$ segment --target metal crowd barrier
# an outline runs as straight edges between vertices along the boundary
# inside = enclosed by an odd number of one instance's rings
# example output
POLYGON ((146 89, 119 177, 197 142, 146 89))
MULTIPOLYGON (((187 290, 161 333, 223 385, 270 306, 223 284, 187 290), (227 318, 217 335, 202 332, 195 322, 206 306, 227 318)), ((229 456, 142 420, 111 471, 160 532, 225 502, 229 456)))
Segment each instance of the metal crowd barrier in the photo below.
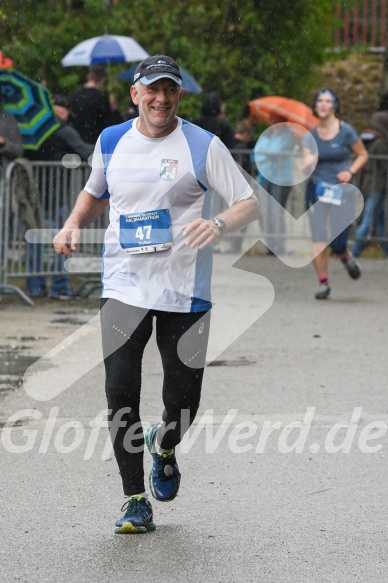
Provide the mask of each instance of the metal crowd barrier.
MULTIPOLYGON (((258 175, 257 167, 254 158, 254 151, 249 149, 230 149, 231 153, 240 166, 247 166, 254 190, 258 198, 260 206, 260 220, 250 225, 243 233, 237 232, 228 234, 220 245, 221 252, 235 249, 239 247, 238 240, 240 239, 241 250, 246 252, 255 244, 255 249, 265 253, 267 249, 264 242, 275 241, 281 247, 285 246, 287 240, 289 249, 289 254, 308 255, 310 251, 311 234, 307 217, 294 221, 305 214, 304 200, 305 196, 306 180, 302 170, 303 157, 301 149, 290 151, 284 151, 280 153, 258 152, 275 161, 274 166, 279 169, 282 176, 283 164, 287 161, 292 160, 293 185, 290 186, 286 208, 289 214, 284 218, 274 205, 272 197, 265 191, 257 185, 258 175), (250 163, 246 164, 248 158, 250 163)), ((225 204, 221 202, 221 209, 225 208, 225 204)))
MULTIPOLYGON (((27 191, 24 198, 15 196, 20 162, 14 161, 0 174, 0 293, 14 293, 30 305, 35 305, 32 300, 14 280, 37 276, 46 278, 63 273, 63 259, 55 254, 52 245, 52 239, 62 226, 86 182, 91 170, 87 164, 65 168, 61 162, 32 162, 33 178, 38 194, 38 199, 33 199, 27 191), (31 213, 36 224, 31 224, 31 213)), ((267 227, 272 198, 262 194, 257 187, 257 172, 251 150, 231 150, 236 161, 242 163, 244 155, 248 155, 252 162, 249 171, 251 182, 259 199, 261 210, 261 220, 250 224, 247 228, 222 238, 218 248, 219 252, 247 252, 257 241, 261 252, 266 252, 265 242, 272 236, 285 241, 292 254, 306 255, 310 253, 310 228, 307 220, 293 220, 304 215, 304 197, 306 182, 302 175, 302 155, 300 151, 284 154, 293 157, 294 171, 297 184, 291 187, 286 207, 290 214, 281 226, 279 222, 279 215, 275 216, 269 233, 267 227)), ((76 293, 87 296, 100 285, 101 258, 103 235, 109 221, 107 210, 99 219, 83 231, 80 245, 74 258, 65 266, 70 274, 78 274, 80 282, 76 293)), ((388 224, 386 220, 384 238, 374 237, 372 232, 363 240, 374 242, 388 242, 388 224)), ((225 208, 224 200, 216 196, 213 202, 213 216, 225 208)), ((388 216, 388 195, 385 201, 386 216, 388 216)), ((382 156, 369 158, 376 163, 382 156)))
MULTIPOLYGON (((258 197, 260 205, 260 220, 254 227, 250 226, 244 235, 243 250, 249 249, 249 243, 257 241, 258 236, 263 243, 263 247, 265 250, 265 242, 268 238, 283 240, 290 243, 291 254, 303 254, 310 253, 311 232, 307 219, 295 221, 299 217, 303 217, 305 210, 305 192, 308 179, 306 179, 302 171, 303 157, 302 148, 287 152, 278 153, 258 152, 270 157, 275 158, 281 174, 282 161, 291 158, 295 183, 292 187, 288 196, 286 208, 289 213, 283 225, 281 215, 274 210, 271 198, 258 193, 258 197)), ((350 243, 357 239, 366 243, 386 243, 388 248, 388 156, 369 155, 369 160, 368 164, 372 164, 372 182, 371 193, 361 193, 365 196, 378 191, 376 184, 376 171, 377 163, 382 160, 386 160, 387 172, 384 193, 385 193, 384 210, 385 218, 383 235, 376 236, 373 225, 366 237, 355 237, 355 232, 359 219, 353 223, 350 234, 350 243)), ((238 149, 230 151, 238 163, 242 164, 244 155, 251 159, 250 176, 257 180, 257 169, 254 159, 254 151, 238 149)), ((229 241, 242 236, 238 233, 233 233, 228 236, 229 241)), ((218 213, 226 206, 221 203, 218 213)))
MULTIPOLYGON (((62 226, 86 182, 91 170, 87 164, 65 168, 61 162, 32 162, 33 176, 38 196, 33 198, 26 184, 24 199, 16 195, 18 188, 24 188, 20 183, 20 162, 17 160, 8 165, 0 183, 0 257, 1 261, 0 282, 0 293, 15 293, 30 305, 35 305, 32 299, 25 293, 21 287, 10 283, 10 280, 25 279, 29 277, 40 277, 47 278, 67 272, 64 266, 64 257, 55 254, 52 244, 52 239, 62 226)), ((83 279, 75 293, 79 295, 88 286, 99 286, 100 278, 91 279, 86 277, 89 272, 85 268, 85 261, 99 262, 99 267, 94 267, 91 272, 101 271, 102 234, 108 225, 108 212, 105 212, 100 218, 83 231, 80 245, 77 251, 77 259, 80 263, 79 272, 83 275, 83 279)), ((78 273, 73 264, 71 274, 78 273)))

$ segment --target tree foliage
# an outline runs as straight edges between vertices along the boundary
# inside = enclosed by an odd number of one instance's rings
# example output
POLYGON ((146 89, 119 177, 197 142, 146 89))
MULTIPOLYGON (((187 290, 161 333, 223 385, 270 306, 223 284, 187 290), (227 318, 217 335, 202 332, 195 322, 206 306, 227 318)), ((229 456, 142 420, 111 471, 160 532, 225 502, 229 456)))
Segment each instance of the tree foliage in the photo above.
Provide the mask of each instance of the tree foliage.
MULTIPOLYGON (((209 0, 201 2, 193 0, 48 0, 3 0, 0 9, 1 48, 4 54, 12 58, 17 69, 38 80, 45 81, 51 90, 72 91, 84 78, 86 69, 78 67, 62 68, 60 59, 74 46, 83 40, 106 33, 132 36, 151 54, 169 54, 193 74, 205 91, 219 90, 227 104, 229 117, 236 119, 248 99, 273 94, 281 94, 301 99, 306 95, 311 67, 323 61, 326 47, 331 46, 335 21, 334 14, 335 0, 243 0, 209 0)), ((111 84, 124 107, 128 94, 128 85, 117 82, 116 75, 130 65, 122 64, 110 67, 111 84)), ((186 96, 182 110, 189 115, 197 115, 202 100, 200 96, 186 96)))

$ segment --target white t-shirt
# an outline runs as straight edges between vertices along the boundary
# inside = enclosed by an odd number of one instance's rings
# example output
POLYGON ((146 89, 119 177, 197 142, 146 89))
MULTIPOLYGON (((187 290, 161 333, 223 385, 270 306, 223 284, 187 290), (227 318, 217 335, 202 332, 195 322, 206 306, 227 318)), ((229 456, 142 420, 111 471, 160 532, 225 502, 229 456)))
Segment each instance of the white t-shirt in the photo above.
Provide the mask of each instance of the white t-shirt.
POLYGON ((103 130, 96 144, 91 175, 85 187, 86 191, 96 198, 110 198, 110 224, 106 232, 103 254, 102 297, 115 299, 130 305, 151 309, 176 312, 196 312, 211 309, 211 297, 210 293, 213 245, 201 250, 184 245, 187 239, 182 233, 182 227, 199 217, 210 219, 212 190, 218 192, 230 207, 234 202, 248 199, 252 194, 252 189, 239 170, 229 152, 218 138, 206 131, 179 118, 177 128, 165 138, 147 138, 136 129, 136 119, 103 130), (147 250, 155 245, 154 233, 170 243, 167 250, 152 252, 137 252, 142 248, 147 250), (159 223, 161 213, 172 226, 159 223))

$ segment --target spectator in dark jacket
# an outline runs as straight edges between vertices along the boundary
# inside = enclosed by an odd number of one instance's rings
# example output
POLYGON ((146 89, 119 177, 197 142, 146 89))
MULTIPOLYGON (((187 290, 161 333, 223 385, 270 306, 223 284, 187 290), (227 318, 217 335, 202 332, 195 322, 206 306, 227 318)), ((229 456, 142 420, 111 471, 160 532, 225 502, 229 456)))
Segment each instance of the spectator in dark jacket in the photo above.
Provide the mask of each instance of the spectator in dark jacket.
POLYGON ((0 93, 0 165, 4 167, 5 166, 14 159, 23 155, 23 144, 18 124, 14 116, 3 109, 2 97, 0 93))
MULTIPOLYGON (((358 257, 361 251, 367 244, 367 239, 374 227, 376 236, 380 238, 384 237, 385 231, 385 204, 388 172, 386 159, 388 155, 388 111, 380 111, 373 114, 369 121, 368 127, 360 136, 370 156, 366 165, 362 168, 359 178, 359 187, 364 197, 364 208, 360 223, 355 234, 355 240, 352 247, 352 253, 354 257, 358 257)), ((383 242, 381 246, 385 256, 388 257, 388 242, 383 242)))
POLYGON ((68 99, 64 96, 58 94, 53 97, 54 107, 54 111, 60 122, 61 126, 47 138, 38 151, 29 154, 29 157, 41 161, 62 161, 63 157, 68 154, 76 154, 80 157, 82 161, 88 161, 89 156, 93 153, 93 145, 84 141, 79 133, 68 122, 70 115, 70 104, 68 99))
MULTIPOLYGON (((68 215, 70 203, 68 190, 69 180, 69 168, 72 164, 67 164, 65 156, 76 155, 85 163, 93 152, 93 146, 84 142, 78 132, 67 123, 70 113, 68 101, 63 95, 56 95, 53 99, 55 112, 61 124, 59 128, 48 137, 37 152, 29 153, 29 157, 37 161, 58 162, 64 162, 62 166, 53 168, 53 175, 46 171, 39 176, 39 188, 44 197, 45 209, 45 227, 56 229, 68 215)), ((50 299, 71 299, 74 295, 70 285, 69 276, 63 273, 52 276, 52 283, 49 295, 50 299)), ((45 297, 47 293, 44 276, 37 275, 27 278, 27 289, 33 298, 45 297)), ((41 254, 40 245, 29 245, 29 263, 28 268, 29 272, 41 271, 41 254)), ((56 258, 55 271, 63 271, 63 260, 56 258)))
MULTIPOLYGON (((252 149, 251 147, 253 136, 253 131, 252 126, 247 122, 242 120, 237 122, 234 135, 235 141, 233 148, 235 150, 247 150, 252 149)), ((253 168, 254 165, 252 157, 249 153, 235 152, 233 155, 234 158, 241 167, 252 176, 253 168)))
MULTIPOLYGON (((244 171, 251 175, 254 170, 254 164, 251 155, 242 151, 250 149, 250 145, 253 135, 253 130, 251 125, 244 120, 237 122, 235 129, 233 151, 232 155, 235 160, 244 171)), ((240 253, 242 248, 243 239, 247 230, 247 226, 237 231, 222 238, 219 244, 219 249, 220 253, 240 253)))
POLYGON ((195 120, 193 123, 208 131, 218 136, 228 149, 232 149, 234 147, 235 141, 233 130, 225 118, 225 111, 219 92, 210 92, 206 97, 201 110, 201 116, 195 120))
MULTIPOLYGON (((209 93, 205 99, 201 109, 201 115, 199 118, 195 119, 193 123, 217 136, 224 144, 228 149, 232 149, 235 144, 235 140, 233 130, 225 118, 225 110, 219 93, 214 91, 209 93)), ((212 211, 215 217, 216 215, 225 209, 225 204, 222 198, 218 196, 212 200, 212 211)))
POLYGON ((104 89, 107 79, 106 72, 102 65, 91 65, 85 85, 72 93, 69 97, 69 107, 71 112, 70 123, 77 131, 85 142, 94 145, 103 129, 109 126, 123 121, 121 117, 118 118, 116 110, 113 111, 108 94, 104 89))

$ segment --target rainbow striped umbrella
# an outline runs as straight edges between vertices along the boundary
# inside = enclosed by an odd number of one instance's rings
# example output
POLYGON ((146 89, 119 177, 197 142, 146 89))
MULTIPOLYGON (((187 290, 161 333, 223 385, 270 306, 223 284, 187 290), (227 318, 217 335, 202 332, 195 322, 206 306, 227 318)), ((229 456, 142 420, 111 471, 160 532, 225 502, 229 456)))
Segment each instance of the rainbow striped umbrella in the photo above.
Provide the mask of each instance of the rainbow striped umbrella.
POLYGON ((51 98, 49 91, 45 87, 22 74, 14 70, 5 69, 0 69, 0 94, 2 98, 4 109, 13 115, 17 120, 25 149, 34 150, 38 150, 41 145, 54 131, 61 126, 53 110, 51 98))

